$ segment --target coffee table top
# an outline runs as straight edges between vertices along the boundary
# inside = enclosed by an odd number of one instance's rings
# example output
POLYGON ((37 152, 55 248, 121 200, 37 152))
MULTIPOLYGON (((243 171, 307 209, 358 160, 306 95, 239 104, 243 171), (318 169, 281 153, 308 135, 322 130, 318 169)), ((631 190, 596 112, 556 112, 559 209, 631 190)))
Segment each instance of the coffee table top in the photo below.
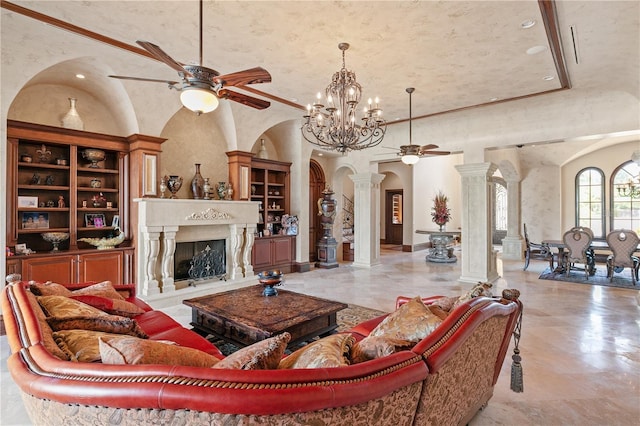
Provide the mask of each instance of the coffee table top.
POLYGON ((347 304, 285 290, 278 289, 278 294, 274 296, 262 296, 263 285, 257 285, 230 291, 186 300, 182 302, 191 307, 231 322, 266 331, 274 335, 299 324, 322 316, 326 316, 347 308, 347 304))

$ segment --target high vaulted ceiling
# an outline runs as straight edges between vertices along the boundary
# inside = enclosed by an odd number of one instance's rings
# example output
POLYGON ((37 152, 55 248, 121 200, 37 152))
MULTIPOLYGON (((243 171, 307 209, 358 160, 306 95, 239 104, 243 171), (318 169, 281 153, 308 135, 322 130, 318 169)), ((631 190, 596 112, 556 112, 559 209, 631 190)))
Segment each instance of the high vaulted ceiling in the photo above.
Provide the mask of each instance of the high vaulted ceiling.
MULTIPOLYGON (((346 66, 355 72, 363 88, 363 98, 379 96, 388 122, 408 118, 408 97, 404 88, 416 87, 413 97, 413 118, 537 94, 567 87, 625 91, 639 99, 640 51, 639 1, 557 1, 553 3, 532 0, 506 1, 352 1, 348 2, 302 1, 204 1, 204 23, 203 64, 224 74, 258 66, 266 68, 274 78, 271 83, 254 85, 258 96, 304 108, 328 84, 333 73, 341 67, 340 41, 352 45, 346 53, 346 66), (532 28, 522 28, 525 21, 536 21, 532 28), (528 54, 529 48, 539 53, 528 54)), ((95 33, 89 38, 71 33, 78 40, 78 54, 86 53, 87 45, 105 46, 103 36, 136 47, 135 40, 152 41, 179 62, 198 63, 198 1, 103 1, 15 1, 11 3, 95 33)), ((101 59, 111 65, 115 74, 174 80, 178 74, 166 65, 121 47, 110 47, 101 59)), ((35 34, 42 23, 11 10, 11 5, 3 1, 3 18, 19 22, 26 35, 35 34)), ((69 29, 49 33, 43 44, 63 43, 73 50, 69 29)), ((44 75, 39 79, 75 85, 74 76, 70 74, 44 75)), ((157 84, 159 91, 168 90, 160 83, 134 82, 126 84, 157 84)), ((106 75, 87 75, 88 79, 102 81, 106 75)))

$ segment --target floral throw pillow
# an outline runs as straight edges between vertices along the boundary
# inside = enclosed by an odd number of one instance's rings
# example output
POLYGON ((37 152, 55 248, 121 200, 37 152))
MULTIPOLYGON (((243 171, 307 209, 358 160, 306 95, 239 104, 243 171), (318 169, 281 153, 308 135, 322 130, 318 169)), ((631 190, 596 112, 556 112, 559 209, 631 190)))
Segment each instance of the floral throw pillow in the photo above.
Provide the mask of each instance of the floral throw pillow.
POLYGON ((239 369, 246 370, 276 369, 283 355, 287 345, 291 338, 289 333, 285 332, 281 334, 258 342, 241 349, 229 355, 214 366, 214 368, 239 369))
POLYGON ((416 296, 408 302, 389 315, 368 335, 372 337, 381 336, 392 339, 409 341, 415 344, 431 333, 442 321, 438 316, 434 315, 428 307, 424 305, 420 297, 416 296))
POLYGON ((325 337, 311 343, 297 350, 280 361, 278 368, 283 369, 325 368, 330 368, 350 365, 350 355, 351 349, 355 342, 354 337, 348 333, 336 334, 325 337))
POLYGON ((205 352, 192 348, 180 346, 171 341, 158 341, 142 339, 130 336, 103 336, 98 339, 99 349, 103 364, 152 364, 177 365, 209 368, 214 366, 220 361, 216 357, 205 352))

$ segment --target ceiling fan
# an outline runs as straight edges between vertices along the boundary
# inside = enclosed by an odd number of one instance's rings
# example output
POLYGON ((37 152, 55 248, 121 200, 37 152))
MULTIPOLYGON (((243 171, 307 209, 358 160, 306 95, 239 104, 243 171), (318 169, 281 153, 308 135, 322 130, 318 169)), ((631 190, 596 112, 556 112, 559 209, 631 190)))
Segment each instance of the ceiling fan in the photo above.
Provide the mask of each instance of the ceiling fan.
POLYGON ((177 81, 113 75, 108 76, 119 79, 167 83, 170 89, 174 89, 181 92, 180 98, 184 106, 193 111, 198 115, 215 110, 219 103, 219 98, 228 99, 261 110, 269 107, 271 102, 229 90, 228 87, 240 86, 251 84, 272 82, 270 73, 261 67, 257 67, 233 73, 222 75, 217 71, 202 65, 203 49, 203 28, 202 24, 203 10, 203 1, 200 0, 199 17, 199 65, 193 65, 183 64, 176 61, 166 53, 158 46, 150 42, 139 40, 135 42, 160 61, 177 71, 181 80, 177 81))
POLYGON ((439 146, 434 144, 429 144, 421 146, 412 143, 412 105, 411 98, 412 94, 415 90, 415 88, 407 88, 406 91, 409 95, 409 145, 400 145, 400 149, 397 155, 402 157, 402 162, 409 165, 415 164, 419 161, 419 157, 441 155, 449 155, 450 151, 435 151, 439 146))

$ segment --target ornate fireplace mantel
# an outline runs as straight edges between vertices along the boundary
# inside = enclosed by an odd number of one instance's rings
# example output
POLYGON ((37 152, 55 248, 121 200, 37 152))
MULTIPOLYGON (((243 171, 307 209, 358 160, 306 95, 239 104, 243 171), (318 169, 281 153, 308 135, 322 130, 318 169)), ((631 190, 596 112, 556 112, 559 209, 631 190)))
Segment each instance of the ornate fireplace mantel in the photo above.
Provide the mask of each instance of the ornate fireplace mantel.
POLYGON ((258 203, 249 201, 230 201, 144 198, 134 200, 138 205, 138 243, 136 249, 136 273, 137 293, 143 297, 175 292, 174 275, 174 257, 176 242, 195 241, 210 239, 225 239, 227 280, 233 281, 254 276, 251 261, 251 254, 258 215, 258 203))

